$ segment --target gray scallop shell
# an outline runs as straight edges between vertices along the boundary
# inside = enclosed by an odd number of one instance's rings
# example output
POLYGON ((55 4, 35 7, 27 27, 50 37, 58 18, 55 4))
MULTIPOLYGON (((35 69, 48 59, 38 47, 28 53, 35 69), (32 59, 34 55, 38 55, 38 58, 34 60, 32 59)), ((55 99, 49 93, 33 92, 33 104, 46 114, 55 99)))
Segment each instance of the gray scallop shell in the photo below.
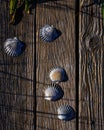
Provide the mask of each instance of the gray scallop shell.
POLYGON ((46 88, 44 92, 45 96, 46 101, 47 100, 54 101, 61 99, 63 97, 64 93, 62 89, 59 85, 55 85, 57 86, 48 86, 48 88, 46 88))
POLYGON ((63 68, 59 67, 52 69, 50 72, 49 76, 51 81, 57 83, 62 82, 67 80, 67 77, 66 72, 63 68))
POLYGON ((43 41, 47 42, 51 42, 55 40, 55 39, 59 37, 60 34, 58 30, 54 27, 52 26, 54 25, 49 26, 51 25, 47 25, 43 26, 40 30, 40 36, 43 40, 43 41))
POLYGON ((14 38, 10 38, 5 41, 4 45, 4 49, 7 54, 11 56, 19 56, 24 50, 25 45, 15 37, 14 38))
POLYGON ((63 105, 59 107, 57 111, 58 113, 58 117, 60 120, 69 121, 75 118, 75 112, 73 108, 71 106, 67 105, 63 105))

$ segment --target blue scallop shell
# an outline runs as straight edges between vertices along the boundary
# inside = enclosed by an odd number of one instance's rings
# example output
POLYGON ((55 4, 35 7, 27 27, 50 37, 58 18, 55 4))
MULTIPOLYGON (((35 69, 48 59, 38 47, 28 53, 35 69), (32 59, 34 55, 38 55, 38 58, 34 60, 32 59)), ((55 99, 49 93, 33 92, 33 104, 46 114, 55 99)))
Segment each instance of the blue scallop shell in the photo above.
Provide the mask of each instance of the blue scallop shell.
POLYGON ((25 48, 25 44, 17 39, 15 36, 14 38, 10 38, 5 41, 4 45, 4 49, 6 53, 10 56, 18 56, 23 52, 25 48))
POLYGON ((76 114, 74 110, 71 106, 67 105, 63 105, 59 107, 57 111, 58 111, 58 117, 60 120, 69 121, 73 119, 74 119, 76 114))
POLYGON ((61 35, 61 32, 54 27, 52 26, 54 25, 49 26, 51 25, 46 25, 40 29, 40 37, 44 40, 42 41, 48 42, 52 42, 53 41, 61 35))
POLYGON ((62 98, 64 94, 64 92, 60 86, 58 85, 54 85, 56 86, 48 86, 48 88, 46 88, 44 92, 45 94, 45 99, 48 100, 52 101, 56 101, 62 98))
POLYGON ((62 89, 59 85, 54 85, 56 86, 48 86, 48 88, 46 88, 44 92, 45 94, 45 98, 46 100, 55 101, 61 99, 63 97, 64 93, 62 89))

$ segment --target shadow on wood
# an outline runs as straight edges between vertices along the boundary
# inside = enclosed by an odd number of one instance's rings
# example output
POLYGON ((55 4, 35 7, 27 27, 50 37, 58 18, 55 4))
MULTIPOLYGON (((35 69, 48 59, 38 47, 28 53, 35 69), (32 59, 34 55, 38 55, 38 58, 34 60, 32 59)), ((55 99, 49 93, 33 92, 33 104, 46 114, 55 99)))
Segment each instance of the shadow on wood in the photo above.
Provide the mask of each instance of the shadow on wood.
POLYGON ((1 71, 0 69, 0 73, 8 74, 8 75, 20 78, 26 80, 33 82, 33 80, 28 78, 24 77, 14 74, 4 71, 1 71))
POLYGON ((21 6, 18 8, 17 8, 15 16, 15 22, 14 20, 13 25, 16 25, 22 20, 24 7, 25 7, 23 3, 22 6, 21 6))

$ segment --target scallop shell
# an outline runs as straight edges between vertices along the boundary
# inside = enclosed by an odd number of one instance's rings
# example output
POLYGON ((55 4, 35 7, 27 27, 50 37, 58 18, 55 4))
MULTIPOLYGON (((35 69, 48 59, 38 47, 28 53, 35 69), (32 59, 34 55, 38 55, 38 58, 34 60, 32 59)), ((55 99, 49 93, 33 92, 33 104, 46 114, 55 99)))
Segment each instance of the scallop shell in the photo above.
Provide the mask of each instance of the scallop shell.
POLYGON ((18 56, 23 52, 25 47, 24 43, 20 41, 15 37, 14 38, 10 38, 5 41, 4 45, 4 49, 8 55, 13 56, 18 56))
POLYGON ((68 77, 67 76, 66 72, 63 68, 59 67, 52 69, 49 75, 51 81, 54 82, 58 83, 61 82, 66 81, 68 77))
POLYGON ((62 89, 59 85, 54 85, 56 86, 48 86, 48 88, 46 88, 44 92, 45 94, 45 98, 46 100, 55 101, 61 99, 63 97, 64 93, 62 89))
POLYGON ((69 121, 75 118, 75 112, 73 108, 71 106, 67 105, 63 105, 59 107, 57 111, 58 111, 58 117, 60 120, 69 121))
POLYGON ((48 42, 52 42, 53 41, 61 35, 59 34, 61 34, 59 30, 58 30, 54 27, 52 26, 54 25, 49 26, 51 25, 47 25, 43 26, 40 30, 40 37, 44 40, 42 41, 48 42))

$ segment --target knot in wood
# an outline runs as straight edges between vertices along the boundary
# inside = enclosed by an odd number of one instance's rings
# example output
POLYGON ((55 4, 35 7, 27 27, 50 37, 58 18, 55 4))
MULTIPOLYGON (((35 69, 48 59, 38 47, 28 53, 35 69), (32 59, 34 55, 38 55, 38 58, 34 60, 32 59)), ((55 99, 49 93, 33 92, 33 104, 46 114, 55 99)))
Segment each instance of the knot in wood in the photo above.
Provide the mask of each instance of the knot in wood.
POLYGON ((86 41, 85 45, 86 43, 86 49, 90 51, 93 51, 98 49, 99 48, 100 38, 100 37, 96 35, 91 35, 93 36, 89 36, 87 37, 85 43, 86 41))

